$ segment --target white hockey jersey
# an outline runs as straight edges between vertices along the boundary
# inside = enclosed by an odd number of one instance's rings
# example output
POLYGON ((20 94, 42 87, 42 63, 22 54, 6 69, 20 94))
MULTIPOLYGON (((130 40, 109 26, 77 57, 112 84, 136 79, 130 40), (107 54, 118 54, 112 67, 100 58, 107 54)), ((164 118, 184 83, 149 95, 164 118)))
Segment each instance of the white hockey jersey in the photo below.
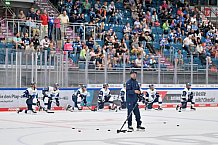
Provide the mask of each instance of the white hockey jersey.
POLYGON ((38 95, 36 87, 35 89, 34 89, 30 87, 31 88, 27 88, 27 89, 24 93, 25 95, 29 97, 30 95, 33 99, 33 103, 37 103, 38 95))
POLYGON ((46 92, 47 95, 53 98, 58 98, 59 96, 59 94, 60 92, 58 88, 57 90, 53 87, 49 86, 46 92))
POLYGON ((180 97, 188 99, 190 97, 192 97, 190 96, 194 94, 193 93, 191 87, 190 89, 185 88, 182 93, 182 96, 180 97))
POLYGON ((121 98, 125 99, 122 101, 125 101, 126 97, 126 88, 122 88, 120 91, 120 98, 123 99, 121 98))
POLYGON ((152 89, 147 89, 146 99, 150 100, 148 101, 153 101, 157 96, 156 97, 157 93, 156 89, 150 90, 152 89))
POLYGON ((102 88, 99 93, 99 96, 102 97, 110 95, 110 90, 108 88, 107 90, 104 88, 102 88))

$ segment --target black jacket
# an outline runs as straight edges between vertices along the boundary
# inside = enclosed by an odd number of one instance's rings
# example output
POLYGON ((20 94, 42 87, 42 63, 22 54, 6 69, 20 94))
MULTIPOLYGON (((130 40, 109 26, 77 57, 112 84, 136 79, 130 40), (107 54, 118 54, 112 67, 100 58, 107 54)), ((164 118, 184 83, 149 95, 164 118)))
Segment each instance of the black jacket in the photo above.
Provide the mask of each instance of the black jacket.
POLYGON ((129 79, 126 83, 126 102, 129 103, 137 103, 138 99, 138 94, 135 93, 135 90, 140 90, 140 89, 139 85, 137 81, 133 79, 129 79))

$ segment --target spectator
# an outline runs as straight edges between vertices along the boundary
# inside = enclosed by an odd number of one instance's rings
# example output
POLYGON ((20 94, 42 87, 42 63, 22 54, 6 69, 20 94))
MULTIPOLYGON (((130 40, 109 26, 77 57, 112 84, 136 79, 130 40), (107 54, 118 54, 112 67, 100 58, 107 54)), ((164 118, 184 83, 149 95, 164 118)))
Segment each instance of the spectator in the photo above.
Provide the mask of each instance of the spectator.
POLYGON ((71 10, 73 5, 72 0, 67 0, 67 2, 65 4, 65 9, 67 13, 67 15, 70 15, 71 14, 71 10))
POLYGON ((41 20, 40 17, 40 13, 41 13, 39 9, 37 11, 36 9, 35 18, 38 22, 39 21, 41 20))
POLYGON ((25 24, 28 31, 31 31, 28 33, 33 35, 31 36, 35 36, 36 34, 39 35, 40 33, 39 27, 40 26, 36 25, 35 21, 32 20, 30 16, 28 22, 27 20, 25 24))
POLYGON ((138 28, 140 24, 139 19, 137 16, 135 23, 134 21, 134 26, 136 26, 138 28))
POLYGON ((12 41, 14 45, 14 47, 17 51, 17 49, 21 49, 21 47, 22 43, 23 43, 21 38, 20 37, 20 33, 18 32, 15 36, 12 41))
POLYGON ((84 23, 85 22, 85 18, 84 14, 79 14, 77 20, 78 23, 84 23))
POLYGON ((183 41, 183 48, 186 52, 187 51, 188 54, 190 54, 190 46, 194 44, 192 41, 191 37, 192 39, 192 36, 190 35, 186 37, 183 41))
POLYGON ((76 54, 75 58, 74 62, 75 61, 76 64, 78 57, 79 59, 80 52, 82 49, 82 43, 79 36, 78 38, 77 36, 76 40, 73 41, 73 45, 74 53, 76 54))
POLYGON ((54 24, 54 18, 55 20, 54 15, 52 12, 49 16, 48 21, 48 36, 51 41, 52 39, 53 32, 54 24))
POLYGON ((85 0, 85 2, 83 4, 84 9, 84 13, 88 13, 91 7, 91 3, 90 5, 89 0, 85 0))
POLYGON ((146 47, 149 49, 150 53, 155 54, 156 54, 156 53, 152 45, 152 40, 151 35, 150 37, 148 32, 145 33, 146 47))
POLYGON ((61 14, 57 17, 60 19, 61 25, 61 36, 63 39, 64 36, 66 27, 69 22, 69 17, 67 15, 66 11, 63 11, 63 14, 61 14))
POLYGON ((156 64, 157 66, 157 61, 156 61, 154 56, 152 55, 150 59, 149 60, 149 67, 153 69, 156 68, 157 68, 156 64))
POLYGON ((97 0, 94 6, 96 12, 101 10, 101 7, 100 0, 97 0))
MULTIPOLYGON (((22 44, 21 48, 27 50, 33 50, 30 48, 30 44, 31 42, 28 36, 28 33, 25 33, 24 37, 22 39, 22 44)), ((31 20, 31 17, 30 18, 31 20)))
POLYGON ((116 24, 121 24, 121 22, 123 18, 123 14, 121 10, 116 10, 115 16, 116 20, 116 24))
POLYGON ((169 25, 168 20, 166 20, 163 25, 162 27, 164 31, 164 34, 168 34, 169 29, 169 25))
POLYGON ((114 2, 112 1, 110 5, 108 7, 108 11, 109 13, 108 14, 110 15, 114 13, 116 9, 115 8, 114 2))
POLYGON ((162 5, 162 9, 165 10, 169 9, 168 8, 168 4, 167 6, 166 0, 164 0, 162 5))
POLYGON ((90 50, 91 49, 94 48, 94 41, 92 37, 90 37, 88 41, 87 40, 86 44, 90 50))
POLYGON ((45 35, 44 39, 41 40, 40 43, 42 50, 48 50, 49 45, 50 43, 50 41, 47 35, 46 37, 45 35))
POLYGON ((96 54, 94 50, 94 48, 91 48, 89 55, 90 55, 90 61, 95 61, 97 55, 96 54))
POLYGON ((86 46, 84 46, 80 53, 80 61, 85 61, 86 59, 86 55, 88 51, 88 47, 86 46))
POLYGON ((123 56, 124 52, 121 46, 117 46, 119 47, 115 50, 114 61, 114 65, 116 66, 119 62, 120 64, 123 59, 123 56))
POLYGON ((43 14, 40 15, 40 18, 42 22, 41 28, 42 27, 43 36, 47 36, 48 32, 48 17, 46 9, 45 11, 44 9, 43 14))
POLYGON ((143 65, 143 59, 142 59, 140 54, 138 54, 136 60, 135 61, 135 65, 134 63, 135 68, 141 68, 143 65))
POLYGON ((96 20, 94 21, 98 21, 96 18, 96 14, 93 8, 91 8, 89 14, 90 16, 90 20, 92 21, 96 20))
POLYGON ((72 42, 71 44, 70 39, 67 39, 67 40, 64 45, 64 51, 69 51, 69 52, 73 51, 72 42))
POLYGON ((183 65, 183 55, 181 50, 179 49, 175 54, 175 63, 177 63, 177 67, 179 65, 183 65))
POLYGON ((98 70, 102 70, 104 67, 104 55, 102 54, 98 55, 97 54, 96 61, 96 67, 98 70))
POLYGON ((131 30, 130 23, 127 23, 124 27, 123 31, 125 36, 125 34, 128 35, 129 35, 132 29, 131 30))
POLYGON ((18 15, 18 19, 22 20, 21 21, 19 26, 17 27, 20 27, 20 31, 21 35, 27 32, 24 31, 26 31, 25 27, 26 17, 23 11, 24 10, 20 10, 19 14, 18 15))
POLYGON ((39 37, 40 36, 36 35, 32 38, 31 43, 33 43, 33 44, 35 51, 38 51, 36 52, 40 51, 40 44, 39 37))
POLYGON ((31 18, 31 19, 35 21, 36 19, 36 14, 34 8, 32 8, 34 7, 30 8, 30 10, 27 15, 27 19, 31 18))
POLYGON ((60 26, 61 28, 60 22, 60 18, 55 18, 54 21, 54 36, 55 40, 54 38, 55 42, 56 40, 60 40, 61 39, 61 35, 60 26))
POLYGON ((160 25, 156 11, 154 11, 152 17, 151 18, 152 26, 160 26, 160 25))

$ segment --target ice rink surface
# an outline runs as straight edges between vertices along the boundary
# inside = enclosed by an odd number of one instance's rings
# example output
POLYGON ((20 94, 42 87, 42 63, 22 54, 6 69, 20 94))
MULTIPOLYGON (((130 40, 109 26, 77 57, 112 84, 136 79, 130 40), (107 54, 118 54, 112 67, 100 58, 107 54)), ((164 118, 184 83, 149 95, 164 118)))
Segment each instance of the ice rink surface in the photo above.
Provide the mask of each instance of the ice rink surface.
MULTIPOLYGON (((180 113, 172 109, 165 109, 162 111, 155 111, 157 110, 149 111, 141 110, 141 113, 143 124, 146 128, 146 131, 135 131, 131 133, 121 133, 117 134, 116 130, 120 128, 126 117, 126 110, 115 112, 107 110, 96 112, 87 111, 75 112, 57 111, 53 114, 48 114, 44 112, 40 112, 35 115, 29 114, 17 114, 14 112, 0 112, 0 144, 3 145, 88 145, 162 145, 218 145, 218 108, 197 108, 197 111, 190 111, 188 110, 180 113)), ((134 127, 136 127, 134 120, 134 127)))

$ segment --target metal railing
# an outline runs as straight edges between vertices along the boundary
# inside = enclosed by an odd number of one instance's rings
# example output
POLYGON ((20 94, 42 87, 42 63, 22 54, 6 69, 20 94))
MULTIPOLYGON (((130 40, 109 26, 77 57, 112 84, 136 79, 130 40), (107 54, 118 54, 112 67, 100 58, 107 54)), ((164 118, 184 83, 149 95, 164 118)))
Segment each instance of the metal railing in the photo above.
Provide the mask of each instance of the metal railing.
MULTIPOLYGON (((199 69, 197 64, 194 64, 194 58, 192 55, 186 64, 180 64, 176 57, 172 68, 168 67, 166 62, 162 62, 162 57, 158 56, 154 58, 156 62, 154 65, 149 63, 152 58, 144 58, 140 66, 136 67, 130 67, 126 61, 123 61, 120 66, 115 66, 111 68, 106 63, 111 60, 107 57, 108 53, 105 53, 105 56, 103 60, 103 65, 102 69, 97 69, 96 61, 90 61, 89 59, 85 59, 85 61, 79 61, 75 64, 78 67, 73 67, 71 61, 69 57, 66 53, 62 52, 54 52, 52 53, 46 50, 40 52, 19 50, 19 51, 14 50, 9 48, 5 49, 1 48, 0 51, 0 76, 1 74, 0 83, 0 87, 23 87, 28 86, 30 82, 35 81, 39 87, 44 87, 52 84, 56 82, 60 84, 61 87, 70 87, 74 86, 77 87, 79 83, 90 84, 100 84, 104 83, 115 84, 120 84, 125 82, 129 78, 129 74, 130 70, 135 69, 138 73, 137 78, 140 83, 152 84, 183 84, 189 82, 196 84, 214 84, 218 83, 218 72, 210 72, 210 65, 207 58, 207 62, 204 69, 199 69)), ((127 56, 123 54, 123 60, 125 60, 127 56)), ((90 58, 87 54, 85 58, 90 58)))

